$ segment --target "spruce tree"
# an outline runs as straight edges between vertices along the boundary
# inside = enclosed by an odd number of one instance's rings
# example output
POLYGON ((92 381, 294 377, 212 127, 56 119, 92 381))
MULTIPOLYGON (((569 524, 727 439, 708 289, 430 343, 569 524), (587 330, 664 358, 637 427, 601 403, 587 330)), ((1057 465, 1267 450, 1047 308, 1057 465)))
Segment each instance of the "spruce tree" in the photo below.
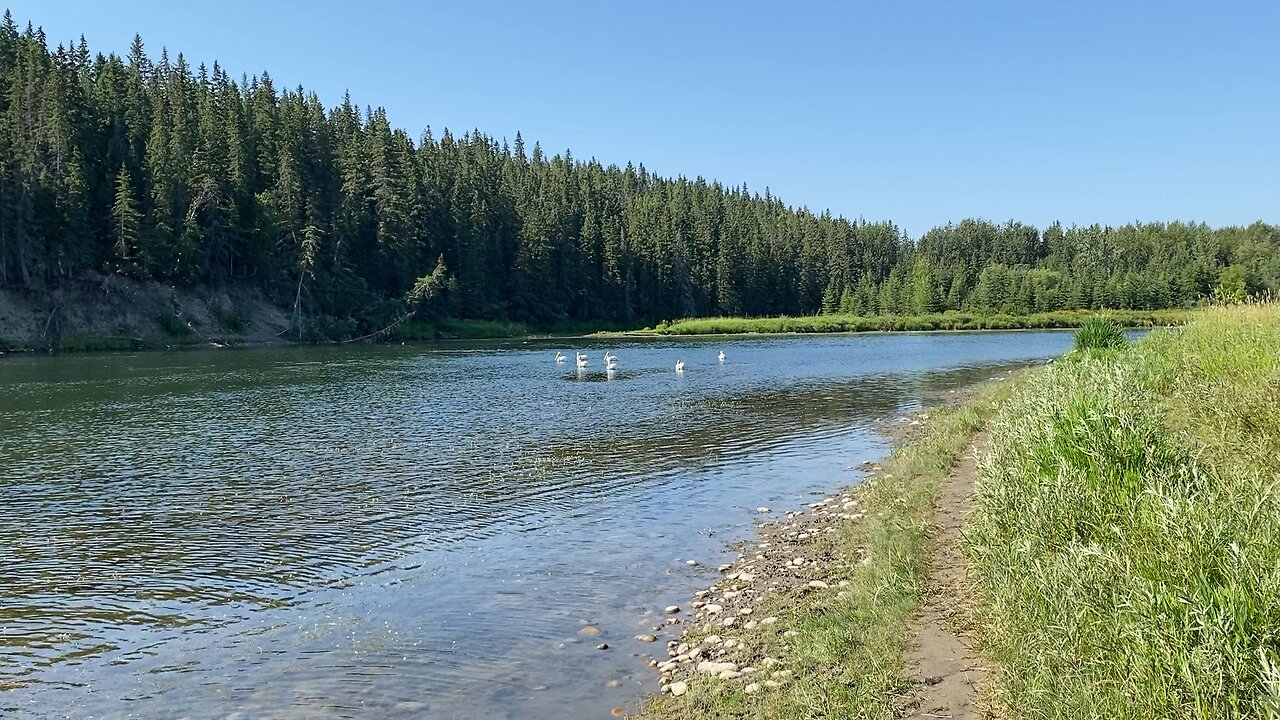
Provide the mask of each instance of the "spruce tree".
POLYGON ((122 168, 117 175, 115 197, 111 210, 115 257, 121 268, 129 267, 135 258, 139 242, 141 219, 142 215, 135 197, 131 175, 127 169, 122 168))

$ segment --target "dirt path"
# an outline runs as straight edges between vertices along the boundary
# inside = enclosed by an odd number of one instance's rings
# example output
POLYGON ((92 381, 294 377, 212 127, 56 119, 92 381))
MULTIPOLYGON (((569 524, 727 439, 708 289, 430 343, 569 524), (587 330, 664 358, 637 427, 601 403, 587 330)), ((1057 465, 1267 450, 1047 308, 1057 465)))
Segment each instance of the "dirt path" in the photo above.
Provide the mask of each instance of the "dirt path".
POLYGON ((978 474, 974 455, 985 447, 988 440, 985 432, 978 435, 955 467, 940 495, 925 601, 916 620, 914 641, 905 658, 908 676, 916 688, 905 704, 903 716, 925 718, 975 719, 983 716, 976 704, 978 686, 985 681, 986 669, 982 659, 971 648, 971 641, 958 626, 964 622, 959 610, 962 587, 966 580, 966 563, 960 548, 962 527, 972 508, 972 495, 978 474))

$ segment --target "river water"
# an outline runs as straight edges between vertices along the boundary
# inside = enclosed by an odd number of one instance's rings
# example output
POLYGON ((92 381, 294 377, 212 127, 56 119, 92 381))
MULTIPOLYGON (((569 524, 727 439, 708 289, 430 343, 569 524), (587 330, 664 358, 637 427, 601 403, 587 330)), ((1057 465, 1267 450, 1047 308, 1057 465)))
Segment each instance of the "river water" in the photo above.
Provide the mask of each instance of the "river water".
POLYGON ((650 645, 632 639, 662 622, 664 605, 685 603, 730 557, 726 545, 752 533, 759 505, 781 512, 859 477, 858 464, 886 452, 880 423, 942 399, 953 388, 1069 349, 1068 333, 1019 332, 781 337, 677 341, 506 342, 475 345, 272 349, 0 358, 0 716, 15 718, 599 718, 657 688, 643 653, 662 653, 672 630, 650 645), (607 374, 600 356, 608 348, 619 356, 619 370, 607 374), (590 355, 585 373, 574 370, 574 350, 590 355), (571 356, 565 365, 552 361, 557 349, 571 356))

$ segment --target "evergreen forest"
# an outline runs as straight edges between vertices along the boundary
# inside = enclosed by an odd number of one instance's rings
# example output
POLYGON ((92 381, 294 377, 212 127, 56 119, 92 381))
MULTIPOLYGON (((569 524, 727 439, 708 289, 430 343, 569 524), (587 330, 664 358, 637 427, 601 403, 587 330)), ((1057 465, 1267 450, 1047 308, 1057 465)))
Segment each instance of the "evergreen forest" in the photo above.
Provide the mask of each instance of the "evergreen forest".
POLYGON ((638 163, 621 167, 528 145, 518 133, 509 143, 479 132, 426 131, 416 139, 393 125, 383 109, 358 107, 349 97, 329 108, 312 91, 277 87, 269 74, 234 79, 217 64, 192 66, 182 55, 150 57, 139 37, 126 57, 91 53, 83 38, 51 47, 42 30, 18 26, 7 12, 0 28, 0 287, 37 294, 76 278, 116 274, 172 286, 235 285, 261 289, 315 339, 353 336, 374 331, 412 312, 422 319, 510 320, 541 326, 564 323, 636 325, 683 317, 922 313, 951 310, 1012 314, 1086 308, 1153 309, 1191 306, 1217 295, 1235 299, 1280 288, 1280 228, 1260 222, 1244 227, 1215 228, 1192 222, 1062 227, 968 219, 910 238, 894 224, 817 213, 764 192, 705 179, 659 176, 638 163))

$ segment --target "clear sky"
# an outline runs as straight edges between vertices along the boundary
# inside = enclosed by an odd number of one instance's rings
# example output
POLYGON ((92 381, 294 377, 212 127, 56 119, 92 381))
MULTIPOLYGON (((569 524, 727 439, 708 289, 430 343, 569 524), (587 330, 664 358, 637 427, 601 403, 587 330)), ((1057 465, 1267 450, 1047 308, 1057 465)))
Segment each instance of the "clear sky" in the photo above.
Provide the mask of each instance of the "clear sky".
POLYGON ((305 85, 332 106, 348 89, 357 104, 385 106, 392 121, 417 137, 423 128, 478 129, 502 139, 522 130, 526 141, 611 163, 642 162, 654 172, 712 178, 761 191, 767 186, 788 203, 870 220, 891 219, 915 236, 935 225, 970 217, 1075 224, 1184 219, 1219 225, 1280 220, 1280 2, 1080 1, 729 2, 705 1, 450 2, 366 0, 176 2, 168 0, 2 0, 19 20, 44 26, 52 45, 84 34, 94 51, 125 53, 135 32, 141 33, 153 59, 164 46, 195 64, 217 60, 236 77, 268 70, 279 86, 305 85))

